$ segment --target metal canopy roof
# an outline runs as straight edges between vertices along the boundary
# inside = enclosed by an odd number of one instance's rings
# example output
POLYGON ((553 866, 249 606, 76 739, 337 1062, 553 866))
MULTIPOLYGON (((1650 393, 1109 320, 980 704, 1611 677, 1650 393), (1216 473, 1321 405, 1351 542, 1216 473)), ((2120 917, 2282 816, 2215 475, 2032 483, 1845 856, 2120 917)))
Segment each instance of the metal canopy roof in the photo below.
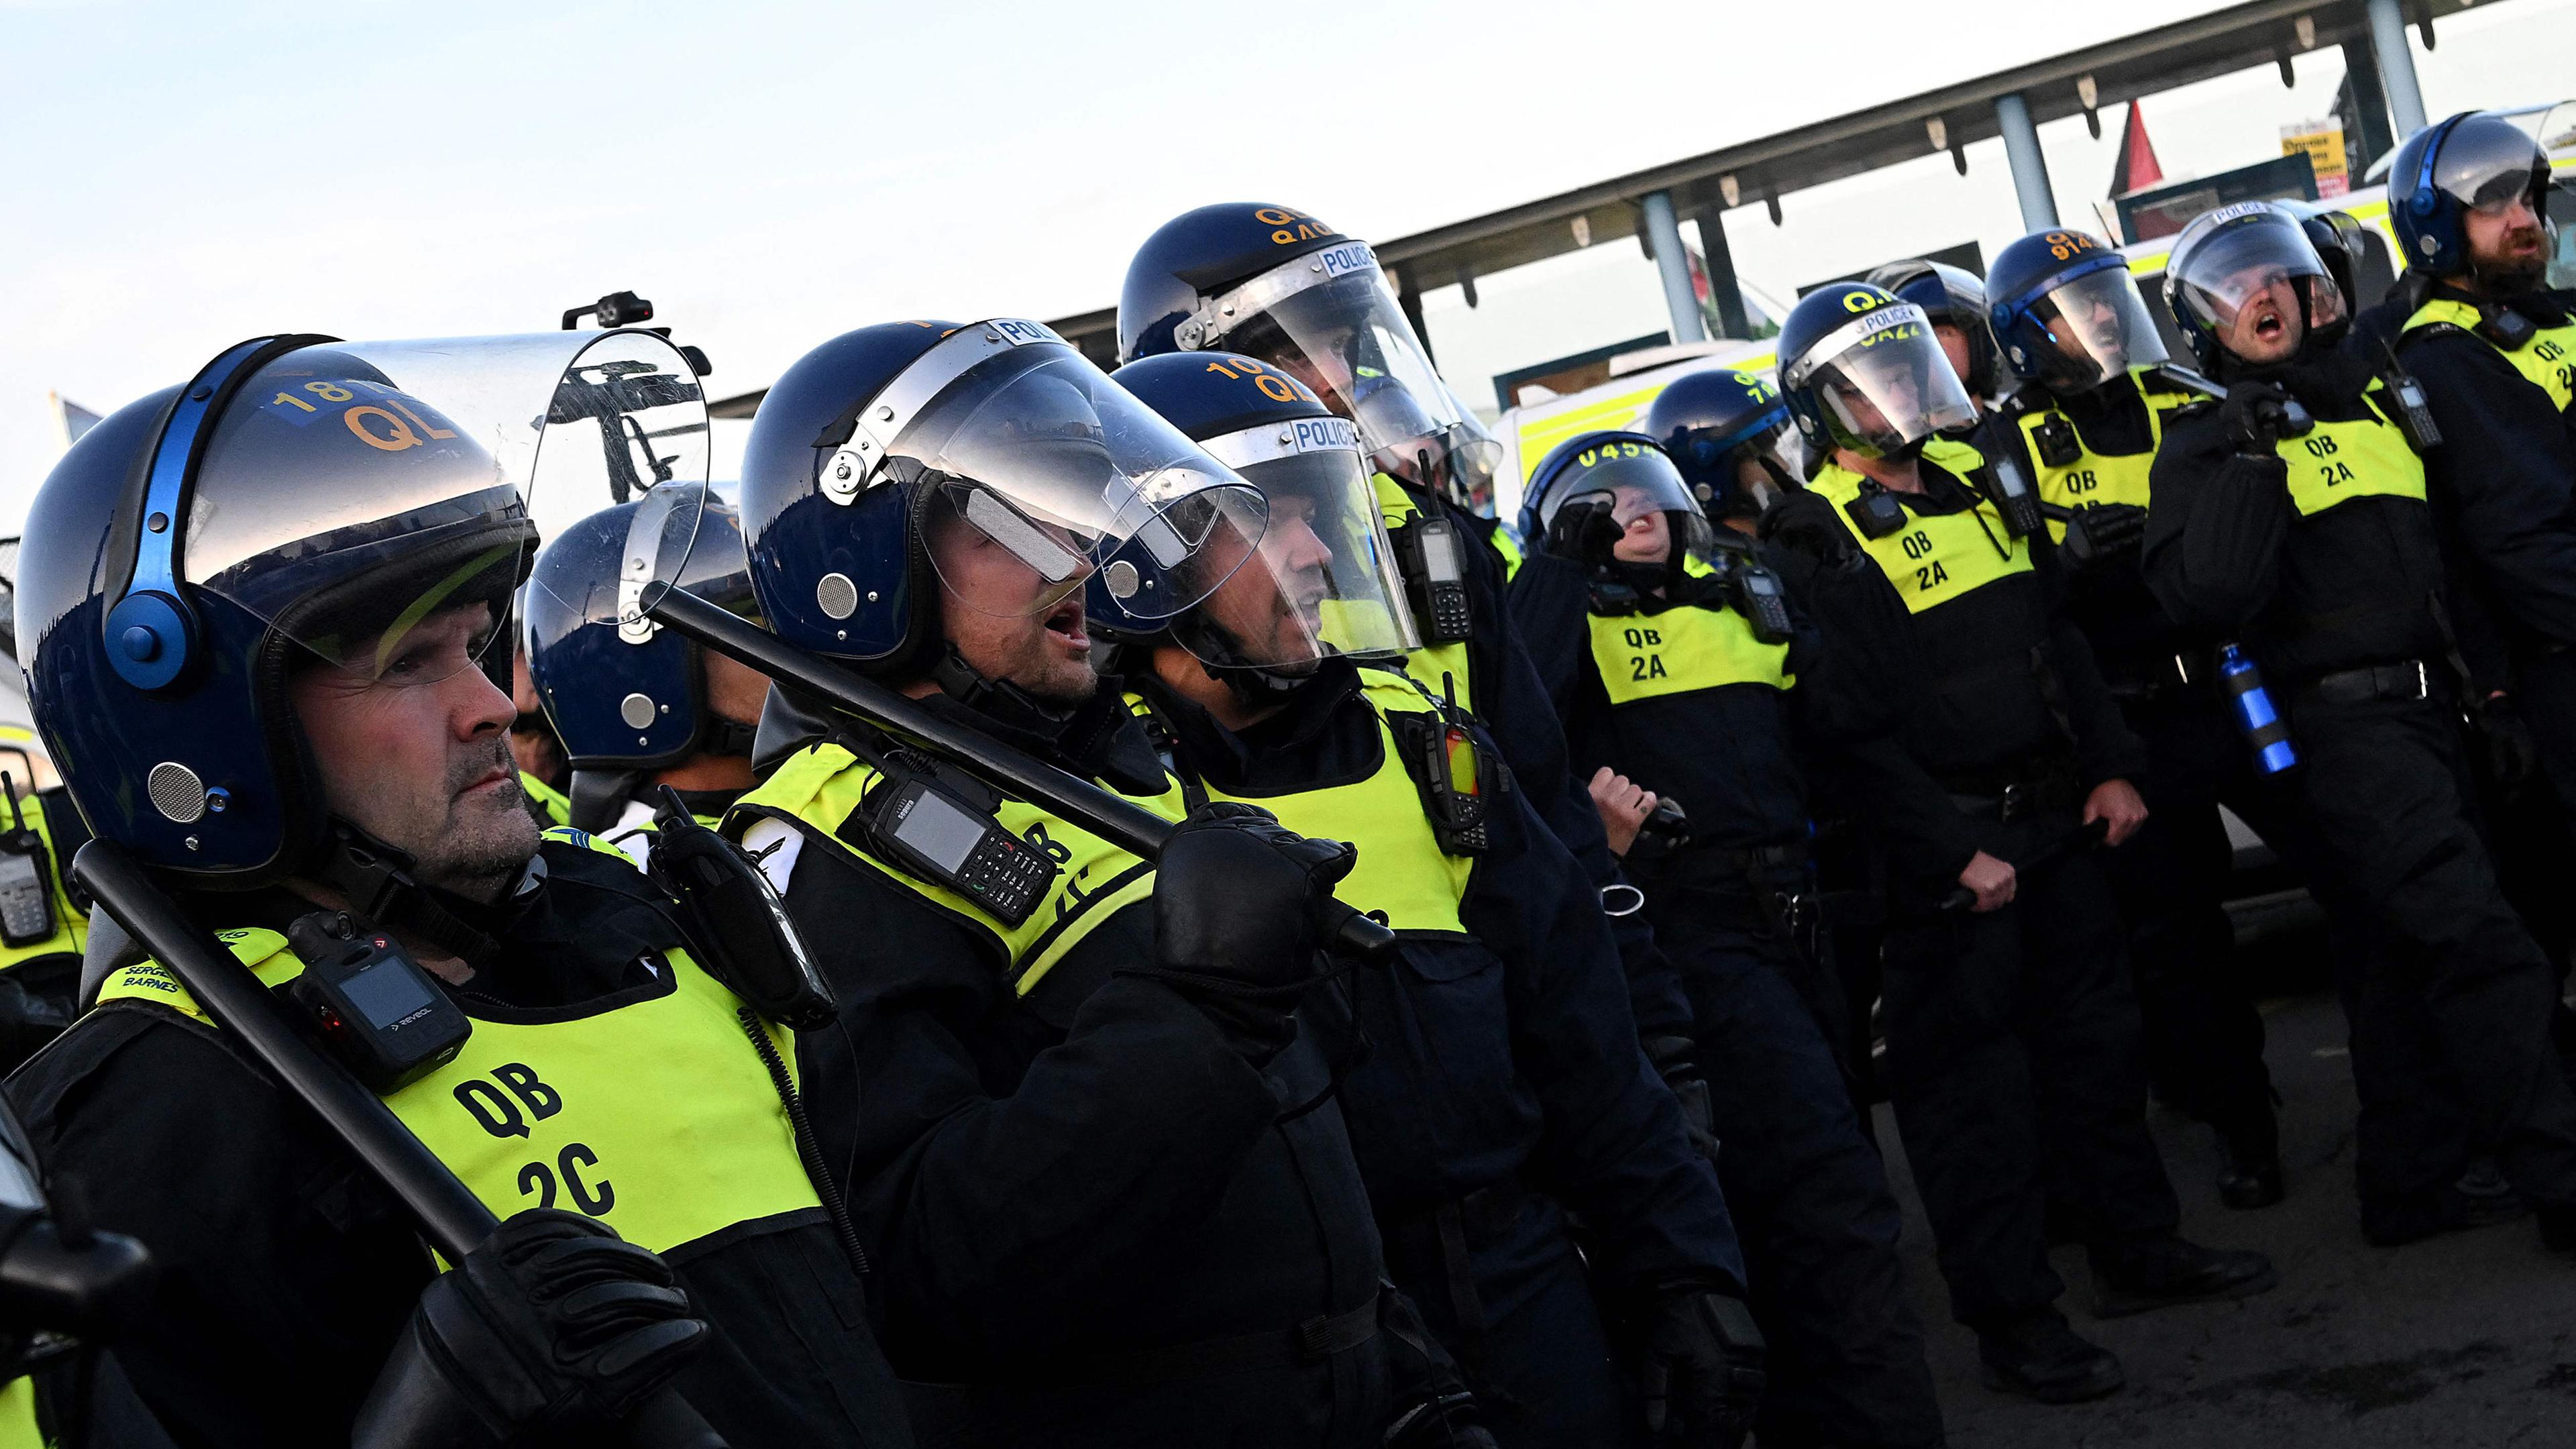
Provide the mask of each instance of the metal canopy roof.
MULTIPOLYGON (((2369 37, 2365 0, 2250 0, 2218 11, 1781 133, 1738 144, 1412 235, 1371 243, 1410 295, 1639 233, 1644 195, 1667 190, 1682 217, 1768 203, 1792 192, 1949 150, 1964 171, 1964 146, 2000 135, 1992 103, 2006 94, 2021 94, 2035 124, 2114 109, 2127 101, 2270 62, 2287 66, 2304 54, 2369 37)), ((1095 358, 1114 361, 1116 309, 1112 306, 1054 319, 1050 326, 1095 358)), ((2420 25, 2467 10, 2474 0, 2400 0, 2408 24, 2420 25)), ((713 403, 716 417, 750 417, 760 393, 713 403)))
MULTIPOLYGON (((1641 223, 1641 197, 1667 190, 1682 217, 1775 201, 1785 194, 1949 150, 1964 171, 1964 146, 2000 135, 1992 103, 2003 94, 2022 94, 2036 124, 2125 105, 2131 99, 2369 37, 2365 0, 2252 0, 2246 3, 1883 105, 1691 157, 1413 235, 1371 242, 1378 257, 1414 292, 1479 277, 1580 249, 1575 222, 1590 241, 1634 236, 1641 223)), ((1114 306, 1058 319, 1049 325, 1090 352, 1115 333, 1114 306)), ((2409 25, 2470 9, 2472 0, 2401 0, 2409 25)))

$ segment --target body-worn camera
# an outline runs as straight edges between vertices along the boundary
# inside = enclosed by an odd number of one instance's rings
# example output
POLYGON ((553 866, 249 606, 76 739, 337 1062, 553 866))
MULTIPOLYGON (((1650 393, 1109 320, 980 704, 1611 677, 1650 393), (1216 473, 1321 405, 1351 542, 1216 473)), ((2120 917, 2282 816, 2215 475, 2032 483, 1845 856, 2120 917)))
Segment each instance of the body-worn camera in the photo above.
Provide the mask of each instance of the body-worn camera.
POLYGON ((1845 505, 1845 511, 1864 538, 1877 539, 1893 535, 1907 526, 1907 515, 1903 503, 1892 493, 1872 482, 1865 482, 1859 494, 1845 505))
POLYGON ((334 1056, 375 1093, 388 1096, 453 1060, 472 1032, 470 1019, 389 933, 362 925, 346 912, 316 911, 299 918, 289 926, 288 943, 306 969, 288 986, 288 993, 311 1017, 334 1056))

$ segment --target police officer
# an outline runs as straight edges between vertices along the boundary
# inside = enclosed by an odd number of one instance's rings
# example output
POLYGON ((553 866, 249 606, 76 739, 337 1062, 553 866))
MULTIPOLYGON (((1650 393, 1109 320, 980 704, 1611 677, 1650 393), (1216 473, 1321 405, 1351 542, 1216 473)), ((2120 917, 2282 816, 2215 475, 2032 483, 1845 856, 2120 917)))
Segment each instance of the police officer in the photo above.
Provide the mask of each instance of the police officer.
MULTIPOLYGON (((1441 380, 1368 246, 1293 208, 1228 202, 1189 211, 1157 228, 1131 260, 1118 308, 1121 360, 1223 348, 1285 371, 1356 427, 1400 570, 1419 645, 1405 656, 1405 668, 1436 697, 1453 693, 1493 734, 1516 778, 1529 783, 1543 821, 1572 851, 1608 899, 1627 890, 1588 786, 1568 766, 1563 734, 1503 603, 1506 581, 1522 562, 1506 531, 1463 504, 1488 493, 1500 448, 1441 380)), ((1641 918, 1632 912, 1612 918, 1642 1039, 1669 1081, 1693 1096, 1699 1068, 1689 1057, 1689 1010, 1677 977, 1641 918)))
POLYGON ((2161 599, 2186 625, 2239 634, 2285 714, 2303 762, 2305 801, 2336 867, 2371 901, 2390 948, 2345 985, 2361 1111, 2357 1156, 2364 1228, 2378 1241, 2401 1242, 2457 1223, 2454 1184, 2467 1151, 2497 1152, 2517 1189, 2538 1209, 2545 1242, 2576 1248, 2576 1108, 2547 1033, 2557 977, 2497 889, 2485 846, 2467 819, 2446 652, 2444 582, 2422 462, 2401 420, 2406 407, 2363 352, 2328 350, 2308 337, 2325 269, 2296 221, 2268 203, 2244 203, 2204 214, 2176 240, 2166 290, 2178 321, 2213 338, 2226 402, 2175 417, 2155 468, 2145 574, 2161 599), (2445 1075, 2468 1113, 2465 1147, 2448 1119, 2445 1075))
POLYGON ((2148 589, 2137 565, 2153 463, 2169 416, 2214 391, 2205 380, 2167 365, 2163 345, 2121 254, 2098 237, 2053 228, 2006 245, 1990 270, 1991 324, 2015 388, 1979 441, 2033 483, 2067 574, 2067 612, 2086 637, 2126 723, 2147 748, 2141 786, 2150 814, 2135 839, 2103 860, 2127 926, 2148 1073, 2161 1099, 2215 1130, 2220 1148, 2219 1197, 2231 1208, 2267 1207, 2284 1196, 2261 1017, 2244 985, 2224 904, 2234 854, 2218 809, 2224 799, 2288 860, 2314 864, 2293 794, 2261 773, 2218 693, 2213 642, 2181 631, 2148 589))
MULTIPOLYGON (((184 1444, 489 1444, 589 1440, 659 1385, 674 1385, 731 1444, 906 1445, 910 1433, 867 1322, 860 1266, 804 1164, 793 1085, 775 1063, 790 1041, 695 963, 666 900, 621 857, 570 835, 540 840, 513 782, 496 636, 533 536, 519 484, 495 457, 532 458, 545 403, 471 378, 474 344, 354 344, 257 338, 100 422, 58 465, 33 503, 17 608, 38 725, 85 819, 158 876, 261 980, 280 988, 380 936, 341 1000, 345 1060, 503 1222, 445 1273, 399 1207, 353 1154, 218 1029, 165 968, 112 962, 96 1008, 12 1080, 12 1094, 53 1171, 82 1179, 101 1219, 141 1240, 161 1269, 149 1308, 116 1354, 150 1411, 184 1444), (467 1032, 453 1055, 421 1054, 353 1019, 364 1011, 451 1012, 467 1032), (446 410, 415 371, 492 402, 490 416, 446 410)), ((658 337, 612 332, 516 342, 515 361, 537 349, 688 375, 658 337)), ((625 420, 651 432, 703 413, 693 386, 625 420)))
POLYGON ((1901 1220, 1878 1157, 1863 1135, 1829 1047, 1793 983, 1832 973, 1820 922, 1803 771, 1797 757, 1797 696, 1821 664, 1818 642, 1745 536, 1713 530, 1677 469, 1652 439, 1633 433, 1587 433, 1557 446, 1531 475, 1520 527, 1533 549, 1580 562, 1590 588, 1567 597, 1527 569, 1513 587, 1512 606, 1537 659, 1577 658, 1581 667, 1550 681, 1578 766, 1611 769, 1688 808, 1682 839, 1649 835, 1626 853, 1647 914, 1689 989, 1712 1097, 1720 1176, 1745 1245, 1753 1303, 1773 1352, 1761 1434, 1767 1444, 1921 1445, 1941 1442, 1941 1421, 1895 1250, 1901 1220))
MULTIPOLYGON (((803 1043, 819 1133, 878 1252, 887 1337, 924 1437, 956 1443, 1344 1445, 1448 1442, 1437 1383, 1397 1296, 1382 1292, 1379 1242, 1322 1052, 1290 1012, 1316 957, 1311 901, 1346 864, 1342 849, 1301 841, 1242 811, 1195 814, 1155 867, 1046 808, 1007 798, 881 732, 774 691, 761 727, 767 776, 726 821, 763 862, 840 996, 846 1030, 803 1043)), ((789 369, 767 395, 746 449, 742 507, 759 610, 778 637, 899 687, 948 720, 1136 796, 1170 788, 1142 730, 1096 679, 1085 585, 1143 614, 1186 607, 1219 581, 1207 544, 1262 527, 1260 497, 1038 323, 878 324, 823 343, 789 369)))
POLYGON ((1988 321, 1988 284, 1969 271, 1949 264, 1919 258, 1887 263, 1869 272, 1865 281, 1923 309, 1948 360, 1981 415, 2001 396, 2002 382, 1997 361, 1997 343, 1988 321))
POLYGON ((1207 598, 1176 617, 1134 616, 1103 590, 1098 623, 1120 640, 1125 681, 1168 752, 1177 784, 1162 808, 1176 817, 1209 801, 1253 801, 1293 829, 1356 844, 1359 863, 1343 894, 1382 911, 1403 942, 1392 970, 1351 979, 1349 1017, 1369 1050, 1349 1065, 1338 1091, 1397 1281, 1495 1402, 1497 1438, 1514 1446, 1636 1443, 1630 1412, 1613 1373, 1604 1311, 1630 1321, 1654 1435, 1661 1442, 1734 1445, 1761 1386, 1761 1338, 1743 1304, 1742 1266, 1719 1186, 1686 1134, 1682 1113, 1639 1049, 1614 949, 1588 878, 1546 829, 1470 713, 1396 669, 1359 666, 1404 654, 1400 588, 1354 428, 1269 363, 1235 353, 1202 352, 1152 357, 1121 368, 1117 379, 1265 492, 1267 530, 1233 541, 1241 562, 1207 598), (1605 1302, 1596 1306, 1570 1228, 1580 1214, 1605 1302))
POLYGON ((2493 633, 2500 655, 2464 702, 2482 737, 2490 829, 2510 891, 2564 972, 2569 922, 2555 882, 2567 859, 2565 801, 2576 801, 2576 503, 2576 448, 2568 411, 2576 402, 2576 296, 2548 285, 2550 162, 2533 138, 2501 116, 2477 113, 2451 117, 2408 138, 2390 169, 2390 217, 2408 263, 2396 289, 2360 326, 2366 356, 2396 379, 2412 378, 2442 442, 2424 457, 2455 580, 2456 627, 2471 666, 2479 666, 2482 636, 2493 633), (2534 745, 2552 789, 2527 789, 2534 745), (2531 883, 2514 891, 2517 871, 2531 883))
POLYGON ((1780 334, 1781 386, 1812 449, 1832 451, 1807 488, 1774 505, 1764 532, 1807 556, 1809 601, 1845 681, 1833 764, 1856 812, 1875 826, 1891 856, 1893 902, 1884 983, 1887 1084, 1934 1230, 1955 1316, 1978 1332, 1988 1383, 2055 1403, 2110 1393, 2124 1380, 2116 1357, 2076 1336, 2052 1304, 2063 1288, 2048 1263, 2042 1204, 2057 1197, 2089 1250, 2097 1312, 2106 1317, 2192 1299, 2259 1293, 2274 1279, 2260 1254, 2209 1251, 2176 1237, 2177 1206, 2144 1122, 2136 1020, 2112 898, 2082 841, 2094 829, 2116 847, 2146 813, 2129 779, 2143 763, 2084 642, 2056 601, 2052 548, 2044 533, 2019 538, 1968 480, 1990 466, 1973 448, 1932 437, 1972 412, 1921 311, 1863 283, 1812 292, 1793 309, 1780 334))
MULTIPOLYGON (((1684 374, 1659 391, 1643 423, 1684 476, 1705 514, 1719 526, 1750 536, 1772 501, 1803 484, 1807 462, 1788 408, 1769 375, 1722 367, 1684 374)), ((1871 1014, 1878 995, 1880 949, 1884 923, 1884 882, 1857 822, 1820 809, 1812 845, 1825 949, 1800 962, 1797 987, 1838 1056, 1865 1131, 1875 1132, 1867 1107, 1882 1097, 1876 1085, 1871 1014)), ((1561 661, 1532 649, 1549 677, 1580 676, 1582 655, 1561 661)))
POLYGON ((663 786, 676 790, 694 818, 713 824, 753 782, 751 756, 754 733, 768 689, 766 678, 636 614, 646 583, 627 567, 630 559, 650 563, 683 544, 691 574, 673 581, 711 603, 747 614, 755 611, 736 507, 722 496, 666 487, 576 521, 542 547, 524 593, 524 660, 551 733, 562 742, 571 772, 567 823, 601 837, 644 864, 663 786), (675 530, 694 531, 687 540, 671 537, 675 530))

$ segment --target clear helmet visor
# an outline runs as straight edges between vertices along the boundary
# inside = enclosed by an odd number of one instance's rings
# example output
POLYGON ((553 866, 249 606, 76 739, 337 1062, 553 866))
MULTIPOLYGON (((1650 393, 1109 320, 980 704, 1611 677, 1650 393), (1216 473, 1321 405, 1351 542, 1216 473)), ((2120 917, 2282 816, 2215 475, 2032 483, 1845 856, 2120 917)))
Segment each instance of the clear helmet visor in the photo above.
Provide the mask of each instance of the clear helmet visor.
POLYGON ((1705 560, 1713 549, 1713 530, 1690 486, 1667 454, 1652 444, 1615 437, 1576 452, 1551 487, 1538 512, 1542 531, 1551 529, 1566 506, 1608 507, 1622 534, 1613 551, 1622 561, 1655 562, 1669 560, 1677 543, 1684 553, 1705 560))
MULTIPOLYGON (((1237 462, 1243 476, 1261 490, 1267 502, 1268 526, 1254 547, 1172 635, 1202 661, 1216 667, 1252 667, 1293 672, 1334 654, 1365 658, 1396 658, 1419 645, 1379 506, 1362 456, 1349 443, 1297 452, 1295 443, 1262 447, 1278 437, 1315 431, 1310 424, 1258 428, 1210 441, 1211 449, 1231 458, 1257 451, 1267 456, 1237 462)), ((1241 550, 1240 538, 1222 538, 1220 547, 1241 550)), ((1332 422, 1348 438, 1348 424, 1332 422)))
POLYGON ((684 488, 703 487, 707 454, 706 412, 696 376, 673 346, 649 332, 567 332, 511 337, 381 343, 328 343, 299 348, 266 362, 225 401, 187 491, 180 572, 186 583, 246 611, 360 685, 428 684, 488 662, 545 516, 568 522, 653 479, 684 488))
MULTIPOLYGON (((1733 503, 1744 511, 1758 516, 1783 494, 1793 489, 1806 474, 1806 455, 1802 437, 1785 418, 1729 450, 1722 464, 1733 486, 1733 503)), ((1721 501, 1713 496, 1700 499, 1704 510, 1721 501)))
POLYGON ((1363 243, 1349 243, 1291 261, 1209 304, 1215 322, 1224 328, 1201 345, 1218 345, 1268 361, 1307 384, 1333 411, 1356 422, 1374 467, 1428 487, 1444 483, 1470 494, 1489 490, 1502 448, 1446 386, 1404 313, 1390 285, 1363 243), (1436 477, 1418 477, 1427 464, 1436 477))
POLYGON ((2087 388, 2168 359, 2157 328, 2126 266, 2112 266, 2084 274, 2051 289, 2030 311, 2059 357, 2052 374, 2087 388))
POLYGON ((2299 224, 2285 213, 2267 209, 2243 219, 2219 224, 2176 251, 2169 265, 2170 295, 2192 318, 2236 352, 2248 353, 2261 341, 2307 322, 2323 325, 2339 319, 2345 310, 2324 264, 2299 224))
MULTIPOLYGON (((2519 200, 2531 205, 2535 189, 2547 185, 2550 170, 2546 154, 2532 136, 2500 117, 2477 115, 2464 119, 2443 138, 2432 163, 2432 184, 2467 208, 2498 215, 2519 200)), ((2390 178, 2392 188, 2412 188, 2417 178, 2390 178)))
POLYGON ((1890 455, 1941 431, 1973 423, 1978 415, 1922 309, 1907 303, 1860 316, 1827 336, 1783 370, 1784 389, 1811 388, 1820 407, 1830 414, 1838 435, 1867 450, 1890 455))
POLYGON ((1140 619, 1167 619, 1205 598, 1241 560, 1225 543, 1244 539, 1257 546, 1266 526, 1261 494, 1068 347, 1015 348, 975 367, 942 391, 893 442, 888 466, 927 485, 921 520, 932 563, 948 592, 979 612, 1014 617, 1051 612, 1097 573, 1120 606, 1140 619))

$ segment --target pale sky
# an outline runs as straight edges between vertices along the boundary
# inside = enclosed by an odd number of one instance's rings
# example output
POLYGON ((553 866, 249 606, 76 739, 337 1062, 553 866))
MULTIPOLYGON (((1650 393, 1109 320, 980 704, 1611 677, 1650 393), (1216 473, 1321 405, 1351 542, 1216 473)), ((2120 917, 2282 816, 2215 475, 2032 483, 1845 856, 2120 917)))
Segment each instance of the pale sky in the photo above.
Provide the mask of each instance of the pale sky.
MULTIPOLYGON (((1276 200, 1361 237, 1393 237, 2220 7, 2203 0, 1952 0, 1937 11, 1873 0, 1757 5, 1598 0, 1287 10, 1204 4, 587 4, 46 3, 0 0, 0 278, 0 528, 13 525, 57 451, 48 388, 101 412, 178 380, 241 337, 290 330, 364 338, 548 330, 564 308, 631 287, 715 358, 714 396, 762 386, 810 346, 851 327, 904 317, 1051 316, 1113 302, 1128 255, 1161 220, 1210 200, 1276 200)), ((1777 294, 1847 267, 1974 236, 1991 250, 2020 231, 1998 145, 1987 144, 1960 180, 1942 157, 1789 198, 1785 229, 1743 210, 1728 223, 1746 280, 1777 294)), ((1463 394, 1489 401, 1488 371, 1661 327, 1653 270, 1624 237, 1549 266, 1484 281, 1474 315, 1449 290, 1428 294, 1434 344, 1463 394)), ((2576 0, 2498 0, 2442 25, 2440 49, 2418 59, 2431 113, 2576 93, 2576 0)), ((2295 92, 2262 68, 2145 103, 2168 173, 2216 170, 2276 153, 2278 124, 2326 112, 2342 60, 2330 49, 2303 59, 2295 92)), ((2096 144, 2073 120, 2043 130, 2065 219, 2078 224, 2107 184, 2116 125, 2096 144)))

